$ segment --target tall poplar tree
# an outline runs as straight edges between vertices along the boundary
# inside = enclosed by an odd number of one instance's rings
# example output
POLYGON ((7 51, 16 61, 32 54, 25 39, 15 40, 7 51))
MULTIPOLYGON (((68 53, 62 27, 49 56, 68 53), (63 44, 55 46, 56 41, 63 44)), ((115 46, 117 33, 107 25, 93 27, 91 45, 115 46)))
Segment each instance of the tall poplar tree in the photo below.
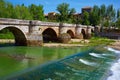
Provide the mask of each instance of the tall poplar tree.
POLYGON ((31 14, 31 16, 32 16, 34 20, 44 20, 44 13, 43 6, 41 5, 38 6, 34 4, 32 4, 29 6, 29 10, 31 14))
POLYGON ((58 21, 63 22, 68 22, 69 20, 70 18, 71 20, 72 15, 76 12, 74 8, 69 8, 69 4, 65 3, 60 4, 58 5, 56 10, 59 12, 58 19, 58 21))

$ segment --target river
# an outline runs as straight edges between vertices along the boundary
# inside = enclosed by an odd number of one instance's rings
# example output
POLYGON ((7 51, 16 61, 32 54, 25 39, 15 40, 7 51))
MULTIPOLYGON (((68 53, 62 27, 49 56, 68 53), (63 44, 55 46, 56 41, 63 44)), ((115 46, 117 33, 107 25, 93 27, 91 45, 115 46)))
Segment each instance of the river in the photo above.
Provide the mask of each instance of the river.
MULTIPOLYGON (((113 79, 116 74, 120 72, 114 72, 114 69, 119 69, 117 68, 113 68, 120 64, 119 56, 120 52, 111 48, 103 47, 103 46, 91 48, 85 47, 31 47, 13 46, 7 47, 0 47, 0 80, 117 80, 119 77, 117 79, 113 79)), ((120 75, 116 75, 119 76, 120 76, 120 75)))

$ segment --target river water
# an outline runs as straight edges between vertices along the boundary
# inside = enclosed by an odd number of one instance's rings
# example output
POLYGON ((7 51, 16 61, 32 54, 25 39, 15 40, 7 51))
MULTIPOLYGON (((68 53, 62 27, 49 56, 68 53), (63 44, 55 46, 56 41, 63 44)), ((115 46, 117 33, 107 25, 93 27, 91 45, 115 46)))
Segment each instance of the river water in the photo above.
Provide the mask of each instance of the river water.
POLYGON ((84 47, 50 47, 28 47, 13 46, 9 47, 0 47, 0 80, 116 80, 120 79, 120 61, 119 57, 120 51, 115 50, 115 49, 104 47, 96 47, 92 48, 84 47))

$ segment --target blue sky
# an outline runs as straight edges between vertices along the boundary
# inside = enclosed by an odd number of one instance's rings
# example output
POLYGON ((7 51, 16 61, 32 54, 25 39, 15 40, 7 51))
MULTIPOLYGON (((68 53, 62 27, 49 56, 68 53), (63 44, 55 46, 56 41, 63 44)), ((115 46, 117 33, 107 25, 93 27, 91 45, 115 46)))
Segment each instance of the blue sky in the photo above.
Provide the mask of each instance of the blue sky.
POLYGON ((49 12, 57 12, 56 9, 57 5, 64 2, 70 4, 71 9, 72 8, 75 8, 77 13, 80 13, 81 12, 81 8, 87 6, 91 6, 91 7, 95 5, 101 6, 99 5, 105 4, 107 6, 111 4, 113 4, 114 8, 116 9, 120 8, 120 0, 8 0, 6 1, 10 2, 15 5, 19 4, 23 4, 23 3, 27 6, 31 4, 34 4, 39 5, 40 4, 44 6, 44 13, 47 14, 49 12))

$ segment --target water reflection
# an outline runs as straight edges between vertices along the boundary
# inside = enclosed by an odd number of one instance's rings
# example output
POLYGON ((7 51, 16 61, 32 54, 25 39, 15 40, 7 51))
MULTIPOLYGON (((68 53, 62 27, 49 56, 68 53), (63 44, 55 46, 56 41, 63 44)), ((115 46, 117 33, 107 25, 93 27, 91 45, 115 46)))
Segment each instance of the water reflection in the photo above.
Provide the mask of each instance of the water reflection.
MULTIPOLYGON (((106 72, 108 71, 109 67, 111 64, 108 64, 108 62, 111 63, 116 59, 116 57, 114 53, 110 51, 108 51, 104 48, 94 49, 76 54, 74 56, 70 56, 66 58, 60 60, 56 62, 53 62, 49 64, 42 66, 43 67, 38 66, 38 67, 34 69, 29 71, 29 72, 22 74, 16 77, 13 77, 9 80, 14 80, 18 79, 19 80, 19 79, 26 80, 103 80, 104 76, 108 76, 105 74, 107 74, 106 72), (96 53, 97 55, 97 57, 89 55, 91 53, 96 53), (104 56, 104 58, 98 57, 98 55, 102 55, 103 54, 108 56, 104 56)), ((50 58, 57 58, 55 57, 47 57, 50 58)))
POLYGON ((11 47, 0 47, 0 80, 3 77, 9 76, 9 75, 24 71, 26 69, 34 67, 40 65, 60 59, 73 54, 81 51, 81 48, 75 47, 73 49, 69 48, 65 48, 61 47, 57 48, 53 47, 55 48, 41 47, 18 47, 13 46, 11 47))

